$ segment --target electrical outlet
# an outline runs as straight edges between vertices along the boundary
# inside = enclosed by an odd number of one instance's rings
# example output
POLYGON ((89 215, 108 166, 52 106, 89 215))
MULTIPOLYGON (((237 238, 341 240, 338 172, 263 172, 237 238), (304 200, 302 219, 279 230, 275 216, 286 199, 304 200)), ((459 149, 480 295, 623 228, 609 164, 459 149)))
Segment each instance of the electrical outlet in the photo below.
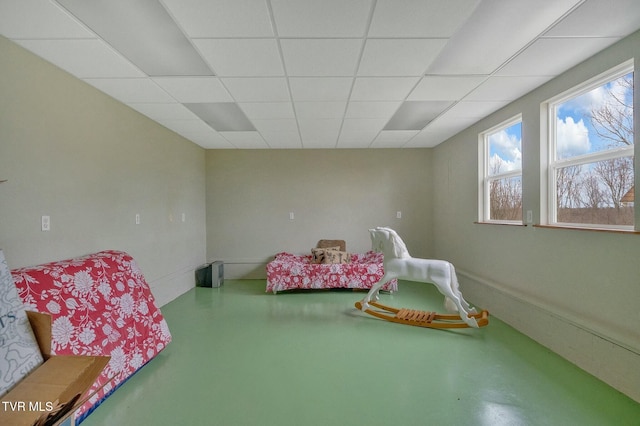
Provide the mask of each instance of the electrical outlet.
POLYGON ((41 230, 44 231, 50 231, 51 222, 50 220, 50 216, 46 215, 43 215, 41 218, 41 230))
POLYGON ((181 220, 183 223, 186 222, 186 213, 183 212, 181 215, 181 220))
POLYGON ((402 213, 401 211, 397 211, 396 216, 397 219, 401 219, 402 217, 402 213))
POLYGON ((136 214, 135 217, 135 224, 138 225, 141 223, 141 219, 140 214, 136 214))
POLYGON ((532 210, 527 210, 526 215, 526 222, 530 224, 531 223, 533 222, 532 210))
POLYGON ((294 220, 295 219, 295 215, 294 212, 289 212, 289 218, 290 220, 294 220))

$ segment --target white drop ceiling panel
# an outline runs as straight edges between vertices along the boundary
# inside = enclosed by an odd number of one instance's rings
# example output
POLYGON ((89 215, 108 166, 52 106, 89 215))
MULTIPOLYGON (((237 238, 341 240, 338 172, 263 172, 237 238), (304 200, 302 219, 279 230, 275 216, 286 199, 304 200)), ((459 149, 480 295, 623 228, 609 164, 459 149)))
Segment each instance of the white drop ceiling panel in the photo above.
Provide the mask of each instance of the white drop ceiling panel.
POLYGON ((374 37, 451 37, 473 11, 480 0, 378 0, 369 32, 369 36, 374 37))
POLYGON ((240 108, 244 111, 248 118, 252 120, 256 119, 280 119, 295 118, 292 102, 244 102, 239 104, 240 108))
POLYGON ((287 76, 353 76, 357 67, 362 41, 358 39, 282 39, 281 44, 287 76))
POLYGON ((341 0, 270 0, 279 37, 364 37, 372 4, 372 0, 351 0, 347 1, 341 0))
POLYGON ((112 79, 102 78, 95 79, 84 79, 84 81, 120 101, 124 103, 169 103, 175 101, 172 97, 149 78, 116 78, 112 79))
POLYGON ((8 38, 17 39, 45 39, 96 38, 95 34, 82 25, 65 11, 48 0, 31 0, 9 1, 0 1, 0 25, 2 35, 8 38))
POLYGON ((267 4, 264 0, 160 0, 189 37, 193 38, 234 37, 269 37, 274 35, 267 4))
POLYGON ((488 77, 484 76, 424 76, 409 96, 407 100, 415 101, 460 100, 472 90, 482 83, 488 77))
POLYGON ((314 77, 291 77, 289 80, 292 98, 295 102, 304 101, 346 101, 349 97, 349 93, 353 82, 353 78, 343 77, 328 77, 324 78, 314 77))
POLYGON ((0 0, 0 34, 205 148, 323 148, 432 147, 640 28, 640 0, 627 0, 347 0, 138 0, 132 4, 123 0, 0 0), (257 131, 216 131, 184 106, 218 103, 243 114, 257 131), (422 114, 406 106, 411 105, 441 105, 422 114), (194 69, 181 67, 187 56, 200 66, 194 69), (119 12, 124 19, 109 19, 103 11, 119 12), (161 72, 142 64, 172 65, 161 72), (161 27, 173 28, 165 40, 161 27), (392 121, 393 130, 380 131, 392 121), (126 36, 123 24, 132 29, 126 36), (131 50, 141 55, 133 59, 131 50))
POLYGON ((237 77, 254 76, 283 76, 284 72, 276 40, 272 39, 197 39, 192 41, 217 76, 237 77))
POLYGON ((340 102, 296 102, 295 104, 296 116, 301 119, 326 118, 341 118, 345 115, 346 101, 340 102))
POLYGON ((224 86, 218 77, 157 77, 152 80, 161 87, 177 101, 183 103, 200 103, 223 102, 231 102, 234 100, 224 86))
POLYGON ((419 77, 358 77, 356 79, 350 99, 356 101, 385 101, 404 100, 419 80, 419 77))
POLYGON ((101 40, 97 39, 42 39, 30 40, 15 40, 20 45, 79 78, 133 77, 147 77, 142 72, 101 40))
POLYGON ((233 98, 237 102, 276 102, 289 101, 290 97, 285 78, 223 78, 222 81, 233 98))
POLYGON ((425 71, 446 44, 446 39, 369 39, 366 43, 358 71, 358 76, 418 76, 423 75, 425 71))

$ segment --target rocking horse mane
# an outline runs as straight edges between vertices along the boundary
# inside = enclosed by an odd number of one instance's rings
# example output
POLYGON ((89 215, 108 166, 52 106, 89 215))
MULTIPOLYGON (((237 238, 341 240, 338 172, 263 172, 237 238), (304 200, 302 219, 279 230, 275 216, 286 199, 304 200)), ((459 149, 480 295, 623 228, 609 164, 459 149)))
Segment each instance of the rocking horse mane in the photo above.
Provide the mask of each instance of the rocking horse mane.
POLYGON ((388 242, 390 243, 391 247, 393 253, 396 258, 409 258, 411 257, 405 244, 396 232, 396 231, 390 228, 384 227, 376 227, 374 231, 383 231, 389 235, 388 242))

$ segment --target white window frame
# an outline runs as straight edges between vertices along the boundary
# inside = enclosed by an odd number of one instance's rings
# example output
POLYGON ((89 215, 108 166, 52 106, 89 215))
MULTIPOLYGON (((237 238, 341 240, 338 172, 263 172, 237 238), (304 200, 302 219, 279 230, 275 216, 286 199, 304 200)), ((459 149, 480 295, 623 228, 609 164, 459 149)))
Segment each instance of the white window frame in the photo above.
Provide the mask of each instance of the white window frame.
POLYGON ((569 227, 587 229, 633 230, 639 225, 636 219, 634 226, 564 222, 557 222, 557 187, 556 182, 557 170, 570 166, 594 164, 600 161, 633 156, 635 151, 635 142, 638 138, 635 131, 637 114, 636 109, 637 91, 634 87, 634 145, 596 152, 564 159, 556 159, 557 148, 556 143, 556 106, 581 95, 629 73, 634 71, 634 78, 636 82, 633 58, 596 76, 546 101, 542 107, 546 108, 547 134, 547 143, 541 143, 541 159, 546 161, 546 173, 541 173, 543 180, 541 187, 543 191, 541 195, 542 217, 542 223, 553 226, 569 227))
POLYGON ((501 130, 506 129, 518 123, 522 126, 522 113, 517 115, 490 128, 480 133, 478 137, 479 155, 479 186, 478 193, 479 197, 478 202, 478 221, 485 223, 494 223, 519 225, 523 224, 523 220, 503 220, 491 219, 490 214, 490 186, 492 181, 520 177, 521 181, 523 177, 522 169, 504 172, 493 175, 490 175, 490 168, 489 137, 501 130))

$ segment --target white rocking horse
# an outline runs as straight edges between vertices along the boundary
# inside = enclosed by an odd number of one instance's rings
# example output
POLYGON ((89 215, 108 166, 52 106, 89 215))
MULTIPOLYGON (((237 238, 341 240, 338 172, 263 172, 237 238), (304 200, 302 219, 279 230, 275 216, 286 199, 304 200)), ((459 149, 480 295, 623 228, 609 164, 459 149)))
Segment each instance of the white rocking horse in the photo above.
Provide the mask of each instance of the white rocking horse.
POLYGON ((381 227, 369 230, 372 242, 372 250, 384 253, 384 275, 380 281, 372 286, 366 297, 361 301, 356 303, 357 308, 372 315, 394 322, 433 328, 453 328, 472 327, 477 328, 488 324, 488 311, 483 311, 479 314, 463 297, 460 291, 454 266, 447 261, 416 258, 411 257, 403 241, 393 229, 381 227), (445 297, 445 305, 448 310, 457 311, 459 315, 444 315, 431 312, 391 308, 378 303, 379 291, 384 284, 394 278, 427 283, 433 283, 445 297), (388 312, 382 313, 377 310, 372 310, 372 306, 388 312), (388 313, 396 314, 391 317, 388 313))

